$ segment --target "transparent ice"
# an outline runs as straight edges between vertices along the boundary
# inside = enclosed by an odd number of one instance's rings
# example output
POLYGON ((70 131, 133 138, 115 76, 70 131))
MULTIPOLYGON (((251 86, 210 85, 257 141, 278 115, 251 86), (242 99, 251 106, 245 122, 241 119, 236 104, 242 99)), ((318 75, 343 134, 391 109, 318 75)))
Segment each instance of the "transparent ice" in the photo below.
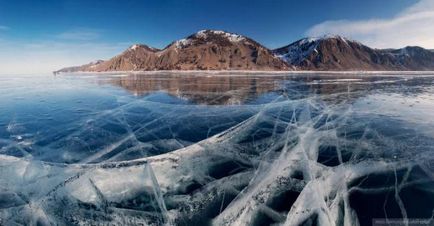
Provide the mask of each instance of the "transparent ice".
POLYGON ((0 190, 0 225, 301 225, 371 225, 374 218, 403 218, 405 223, 414 218, 434 219, 434 75, 337 75, 329 74, 251 75, 193 74, 136 74, 40 76, 10 76, 0 78, 0 190))

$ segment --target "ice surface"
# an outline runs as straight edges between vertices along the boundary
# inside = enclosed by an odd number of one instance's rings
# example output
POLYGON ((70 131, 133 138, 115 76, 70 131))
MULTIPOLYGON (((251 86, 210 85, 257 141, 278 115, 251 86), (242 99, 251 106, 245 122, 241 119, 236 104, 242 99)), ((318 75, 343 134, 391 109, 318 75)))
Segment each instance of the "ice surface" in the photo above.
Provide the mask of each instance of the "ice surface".
POLYGON ((109 222, 113 224, 136 224, 157 225, 167 222, 167 211, 151 166, 144 161, 139 161, 124 163, 112 163, 89 165, 72 164, 74 165, 53 164, 2 155, 0 159, 0 167, 2 175, 0 182, 1 190, 0 194, 1 204, 0 218, 3 225, 12 225, 16 224, 31 225, 105 224, 109 222))
POLYGON ((434 77, 417 75, 384 76, 362 75, 281 75, 277 76, 175 75, 95 75, 88 74, 58 77, 0 77, 0 225, 294 225, 372 225, 372 218, 433 218, 434 202, 434 77))

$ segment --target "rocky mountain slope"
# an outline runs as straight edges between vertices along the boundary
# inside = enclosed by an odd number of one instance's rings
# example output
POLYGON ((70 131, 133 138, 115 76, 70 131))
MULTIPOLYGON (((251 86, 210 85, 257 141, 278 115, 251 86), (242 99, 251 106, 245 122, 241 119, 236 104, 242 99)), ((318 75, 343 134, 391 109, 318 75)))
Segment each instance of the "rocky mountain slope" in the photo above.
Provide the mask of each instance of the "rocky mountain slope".
POLYGON ((419 47, 407 47, 400 49, 374 49, 364 45, 356 41, 351 40, 338 36, 326 36, 321 38, 308 38, 302 39, 284 47, 273 50, 274 54, 284 61, 300 70, 366 70, 371 71, 376 70, 380 71, 391 70, 434 70, 434 52, 419 47))
POLYGON ((237 34, 214 30, 202 30, 183 39, 173 42, 162 50, 139 44, 133 45, 122 53, 106 61, 98 61, 80 66, 64 68, 54 73, 67 72, 145 71, 162 70, 254 70, 263 71, 294 70, 347 71, 419 71, 434 70, 434 52, 420 47, 413 47, 409 46, 401 49, 374 49, 355 41, 338 36, 326 36, 319 38, 305 38, 283 47, 274 50, 270 50, 250 38, 237 34))
POLYGON ((236 34, 222 31, 210 30, 202 30, 184 39, 179 40, 172 43, 162 50, 156 49, 143 45, 134 45, 119 55, 107 61, 96 64, 90 64, 77 67, 65 68, 57 72, 85 71, 93 71, 97 72, 108 71, 138 71, 161 70, 290 70, 287 64, 278 58, 268 49, 250 38, 236 34))
POLYGON ((87 64, 79 66, 75 66, 64 68, 58 71, 57 71, 53 73, 62 72, 66 73, 70 72, 87 71, 92 71, 92 69, 105 62, 106 61, 100 60, 96 60, 98 61, 91 62, 87 64))

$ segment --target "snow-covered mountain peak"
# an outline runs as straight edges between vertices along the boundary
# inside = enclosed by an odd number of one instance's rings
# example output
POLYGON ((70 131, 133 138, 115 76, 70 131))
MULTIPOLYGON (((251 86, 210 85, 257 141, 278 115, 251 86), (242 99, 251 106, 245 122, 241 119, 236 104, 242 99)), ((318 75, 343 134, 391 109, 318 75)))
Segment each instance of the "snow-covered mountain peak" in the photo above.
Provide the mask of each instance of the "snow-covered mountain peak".
POLYGON ((277 57, 288 63, 293 64, 297 64, 301 61, 313 51, 317 51, 317 47, 319 43, 318 40, 321 40, 318 38, 314 38, 310 37, 312 38, 304 38, 293 43, 287 46, 277 49, 273 51, 276 57, 277 57))
POLYGON ((193 41, 189 38, 186 38, 182 39, 175 41, 175 44, 176 48, 183 48, 189 46, 192 42, 193 41))
POLYGON ((204 42, 211 42, 224 39, 222 40, 228 41, 232 43, 236 43, 249 40, 246 37, 238 34, 228 32, 221 30, 201 30, 196 33, 191 35, 186 38, 175 41, 174 45, 175 43, 176 48, 183 48, 191 45, 195 43, 197 43, 197 41, 204 42))
POLYGON ((247 39, 243 36, 238 34, 228 32, 221 30, 201 30, 195 34, 196 37, 203 38, 205 39, 209 37, 209 35, 215 35, 220 36, 226 38, 230 41, 235 42, 239 42, 247 39))
POLYGON ((339 35, 325 35, 318 37, 309 37, 301 39, 291 44, 281 48, 274 50, 273 51, 276 56, 288 63, 297 65, 301 63, 306 57, 314 53, 318 53, 319 46, 326 43, 330 44, 330 42, 338 43, 342 43, 347 46, 351 44, 357 44, 361 45, 360 43, 349 39, 339 35))
POLYGON ((133 50, 137 50, 135 49, 139 48, 139 44, 135 44, 133 45, 128 49, 133 50))
POLYGON ((301 39, 294 43, 297 43, 301 45, 312 43, 315 43, 323 41, 332 40, 339 40, 345 42, 357 42, 355 41, 339 35, 322 35, 324 36, 314 37, 308 37, 301 39))
POLYGON ((160 50, 152 47, 149 47, 149 46, 142 44, 135 44, 131 46, 126 50, 129 51, 136 51, 140 49, 144 49, 150 51, 151 51, 155 52, 160 50))

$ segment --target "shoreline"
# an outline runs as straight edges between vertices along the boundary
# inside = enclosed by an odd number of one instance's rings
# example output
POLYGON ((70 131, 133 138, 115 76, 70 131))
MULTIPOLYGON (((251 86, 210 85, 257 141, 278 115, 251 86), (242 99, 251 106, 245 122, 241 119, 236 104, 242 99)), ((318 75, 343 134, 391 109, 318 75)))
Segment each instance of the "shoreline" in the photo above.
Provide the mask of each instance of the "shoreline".
POLYGON ((434 75, 434 71, 307 71, 303 70, 297 71, 264 71, 242 70, 160 70, 156 71, 115 71, 93 72, 86 71, 78 72, 59 72, 57 73, 53 72, 54 75, 76 75, 80 74, 85 75, 89 74, 100 75, 132 74, 139 75, 160 74, 185 74, 196 75, 200 74, 207 75, 227 75, 229 74, 234 76, 247 74, 254 75, 291 75, 302 74, 307 75, 311 74, 328 75, 434 75))

